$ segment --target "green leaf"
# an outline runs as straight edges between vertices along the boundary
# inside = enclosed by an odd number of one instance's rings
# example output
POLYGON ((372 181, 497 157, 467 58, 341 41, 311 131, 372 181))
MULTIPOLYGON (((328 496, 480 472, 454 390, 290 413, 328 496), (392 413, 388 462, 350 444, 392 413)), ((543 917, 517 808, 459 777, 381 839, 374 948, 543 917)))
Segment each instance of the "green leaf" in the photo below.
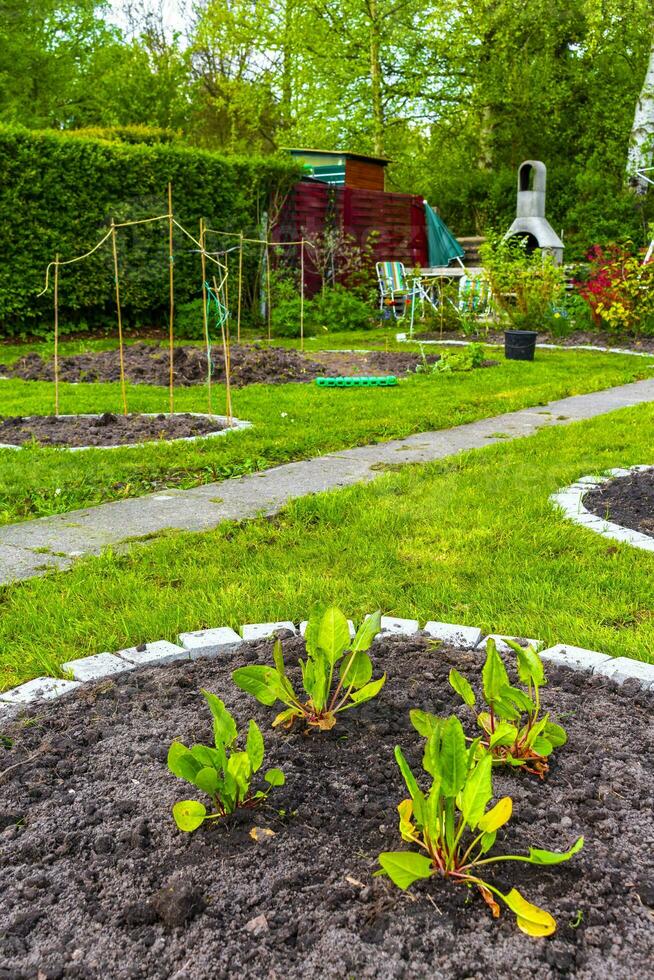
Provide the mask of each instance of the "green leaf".
POLYGON ((322 711, 326 704, 328 694, 327 687, 329 679, 328 673, 329 665, 323 657, 315 657, 317 658, 307 660, 303 669, 303 684, 306 692, 309 696, 314 706, 318 711, 322 711))
POLYGON ((192 783, 194 782, 195 777, 202 767, 202 763, 195 758, 189 749, 180 742, 174 741, 171 745, 168 752, 167 762, 169 770, 176 776, 192 783))
POLYGON ((214 732, 217 745, 218 741, 226 747, 230 747, 237 738, 237 729, 236 724, 232 716, 223 703, 217 696, 203 689, 201 692, 205 698, 211 711, 214 721, 214 732))
POLYGON ((513 744, 518 736, 518 732, 517 728, 508 722, 502 721, 496 727, 494 733, 490 736, 489 743, 489 748, 493 748, 497 746, 508 746, 513 744))
POLYGON ((490 832, 485 832, 482 836, 480 843, 480 856, 488 852, 493 847, 497 835, 495 830, 490 832))
POLYGON ((509 680, 508 675, 500 656, 497 651, 494 640, 489 638, 487 641, 487 655, 485 664, 482 670, 482 678, 484 695, 488 703, 496 701, 500 696, 502 690, 505 686, 509 686, 509 680))
POLYGON ((396 746, 394 750, 395 759, 401 772, 412 800, 414 800, 418 795, 422 795, 414 775, 400 747, 396 746))
POLYGON ((214 796, 218 793, 221 783, 219 776, 214 767, 203 767, 197 774, 193 781, 194 785, 210 796, 214 796))
POLYGON ((470 707, 474 707, 476 700, 474 692, 469 682, 456 669, 452 668, 449 675, 449 683, 457 694, 461 697, 465 704, 470 707))
POLYGON ((284 678, 286 676, 282 644, 280 640, 276 638, 273 648, 273 659, 280 678, 284 678))
POLYGON ((384 852, 379 855, 379 862, 384 871, 399 888, 405 890, 418 879, 426 879, 432 876, 434 869, 430 858, 410 851, 404 852, 384 852))
POLYGON ((465 737, 461 723, 457 717, 452 715, 446 721, 443 727, 440 754, 440 763, 441 791, 445 797, 455 798, 465 783, 467 772, 467 754, 465 737))
POLYGON ((279 675, 275 668, 263 665, 253 665, 236 669, 232 674, 232 678, 237 687, 253 696, 261 703, 268 706, 273 705, 277 699, 287 703, 286 694, 279 675))
POLYGON ((363 651, 359 651, 355 653, 348 653, 341 662, 339 671, 339 675, 345 687, 352 685, 355 689, 361 688, 371 680, 373 669, 372 662, 368 654, 363 651))
POLYGON ((202 767, 210 767, 219 771, 223 770, 226 763, 226 758, 223 746, 219 748, 214 748, 200 744, 191 747, 191 753, 195 759, 199 762, 202 767))
POLYGON ((521 715, 521 711, 515 707, 508 698, 504 698, 499 695, 493 702, 493 706, 496 719, 499 719, 509 721, 519 720, 521 715))
POLYGON ((440 731, 435 731, 427 738, 423 755, 423 768, 435 779, 440 780, 440 771, 439 764, 441 740, 440 731))
POLYGON ((187 800, 176 803, 173 807, 173 816, 178 828, 185 832, 191 832, 196 829, 203 823, 207 813, 206 808, 199 802, 192 800, 187 800))
POLYGON ((531 746, 535 752, 542 756, 548 756, 552 753, 554 746, 548 739, 542 736, 538 736, 531 742, 531 746))
POLYGON ((350 647, 353 652, 363 651, 367 651, 370 647, 375 637, 381 631, 381 612, 377 611, 369 616, 360 626, 350 647))
POLYGON ((493 794, 491 773, 492 765, 492 758, 487 753, 477 764, 467 778, 461 793, 460 808, 464 818, 470 829, 474 831, 484 814, 485 809, 493 794))
POLYGON ((583 848, 584 840, 583 836, 578 838, 574 845, 567 852, 554 852, 544 849, 530 848, 529 855, 529 862, 538 865, 552 865, 562 863, 568 860, 576 854, 583 848))
POLYGON ((543 665, 541 659, 535 650, 531 647, 524 648, 512 641, 507 641, 517 654, 517 665, 518 675, 523 684, 527 684, 531 683, 537 687, 543 686, 546 682, 543 665))
POLYGON ((273 787, 283 786, 285 782, 285 775, 279 768, 271 768, 264 774, 264 779, 273 787))
POLYGON ((410 709, 410 719, 413 726, 420 735, 427 738, 432 734, 441 732, 444 721, 433 714, 419 709, 410 709))
POLYGON ((252 773, 250 761, 246 752, 234 752, 230 757, 228 761, 227 768, 228 774, 232 776, 238 788, 240 800, 246 797, 249 787, 252 773))
POLYGON ((554 723, 548 722, 544 729, 544 735, 552 744, 555 748, 567 743, 567 734, 564 728, 554 723))
POLYGON ((381 678, 366 685, 358 690, 351 691, 350 700, 351 704, 359 705, 374 698, 380 691, 384 685, 386 680, 386 673, 381 678))
POLYGON ((251 767, 253 773, 259 770, 263 762, 264 756, 264 741, 260 730, 254 720, 250 720, 246 744, 246 752, 249 758, 251 767))
POLYGON ((325 655, 331 667, 343 656, 350 643, 349 625, 346 618, 339 609, 332 607, 327 610, 322 618, 318 633, 318 645, 325 655))
POLYGON ((535 705, 532 699, 526 693, 508 684, 502 691, 501 696, 502 702, 506 699, 510 700, 520 711, 527 712, 531 712, 535 711, 535 705))

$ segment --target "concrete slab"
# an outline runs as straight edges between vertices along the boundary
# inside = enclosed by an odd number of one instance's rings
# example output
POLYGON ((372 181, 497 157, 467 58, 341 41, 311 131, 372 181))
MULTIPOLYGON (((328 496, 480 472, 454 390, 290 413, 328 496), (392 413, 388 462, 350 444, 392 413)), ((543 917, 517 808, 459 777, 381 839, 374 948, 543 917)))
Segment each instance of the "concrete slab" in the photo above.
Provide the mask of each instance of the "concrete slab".
POLYGON ((107 677, 135 669, 135 665, 118 656, 107 652, 66 662, 62 666, 63 670, 72 673, 75 680, 82 682, 90 682, 100 680, 107 677))
POLYGON ((6 702, 11 705, 29 705, 42 700, 52 700, 75 690, 81 686, 78 682, 48 677, 40 677, 0 694, 0 703, 6 702))
POLYGON ((178 660, 191 660, 189 651, 168 641, 161 640, 143 644, 143 648, 133 647, 118 651, 116 655, 138 666, 152 666, 161 665, 178 660))
POLYGON ((395 635, 412 636, 419 632, 419 624, 418 620, 412 619, 407 619, 385 616, 381 616, 381 633, 378 635, 395 635))
POLYGON ((226 627, 219 627, 180 634, 178 639, 182 647, 190 652, 190 659, 194 660, 200 657, 217 657, 244 641, 233 629, 226 627))
POLYGON ((586 670, 590 672, 595 672, 611 659, 608 655, 600 652, 589 650, 572 645, 564 644, 558 644, 539 652, 540 657, 544 661, 578 670, 586 670))
POLYGON ((248 641, 271 638, 277 631, 286 630, 296 634, 297 630, 295 624, 289 621, 274 622, 254 624, 244 624, 241 629, 243 640, 248 641))
POLYGON ((518 644, 523 647, 531 647, 537 651, 544 645, 541 640, 531 638, 517 637, 498 634, 489 634, 484 637, 479 645, 485 649, 488 639, 494 639, 498 652, 510 654, 514 652, 506 641, 510 640, 518 644))
POLYGON ((624 657, 610 659, 602 664, 594 672, 607 677, 622 685, 628 680, 637 680, 643 688, 648 689, 654 688, 654 664, 645 663, 624 657))
POLYGON ((424 627, 424 633, 447 644, 467 650, 475 649, 479 644, 482 638, 482 632, 480 628, 456 624, 445 623, 437 621, 428 621, 424 627))
MULTIPOLYGON (((302 637, 306 636, 305 635, 306 629, 308 625, 308 621, 305 620, 300 623, 299 628, 299 632, 302 637)), ((354 624, 351 620, 348 620, 348 627, 351 639, 356 635, 356 630, 354 624)))

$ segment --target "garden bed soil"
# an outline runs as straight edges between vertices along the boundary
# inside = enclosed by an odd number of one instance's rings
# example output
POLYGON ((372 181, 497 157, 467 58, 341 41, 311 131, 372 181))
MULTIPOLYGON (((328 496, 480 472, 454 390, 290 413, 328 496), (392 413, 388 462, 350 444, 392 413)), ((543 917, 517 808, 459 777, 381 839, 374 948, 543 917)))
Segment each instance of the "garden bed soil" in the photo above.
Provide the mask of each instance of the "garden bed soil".
MULTIPOLYGON (((575 332, 563 337, 558 337, 539 331, 537 343, 549 343, 565 347, 570 347, 590 345, 595 347, 618 348, 643 353, 654 353, 654 337, 639 337, 609 334, 604 332, 575 332)), ((459 331, 447 331, 441 335, 438 331, 416 332, 414 336, 415 340, 461 340, 500 345, 504 345, 504 331, 491 330, 487 333, 482 330, 478 333, 469 335, 459 331)))
MULTIPOLYGON (((497 851, 523 853, 532 845, 566 850, 581 833, 587 838, 584 850, 568 863, 551 868, 504 862, 488 878, 506 892, 512 885, 556 916, 559 931, 547 939, 531 939, 518 930, 508 909, 495 921, 478 893, 438 880, 415 884, 405 895, 384 878, 372 878, 380 851, 406 848, 398 834, 396 806, 407 795, 392 754, 399 742, 416 770, 423 748, 407 717, 414 705, 444 714, 458 703, 446 680, 453 664, 469 675, 481 666, 481 654, 441 648, 417 637, 385 639, 374 644, 375 667, 389 672, 381 697, 345 714, 330 733, 271 730, 275 708, 265 708, 230 684, 229 671, 245 662, 272 662, 269 641, 244 645, 223 657, 128 673, 31 710, 29 721, 3 727, 13 744, 0 757, 0 979, 107 978, 305 978, 445 978, 495 980, 570 976, 583 980, 644 980, 651 977, 654 958, 654 852, 652 845, 654 762, 651 728, 654 694, 551 666, 543 705, 568 728, 570 742, 557 751, 545 782, 520 772, 495 772, 495 794, 514 797, 514 818, 498 834, 497 851), (185 835, 177 830, 171 816, 172 803, 199 793, 167 772, 166 753, 172 739, 210 742, 212 725, 199 688, 219 693, 242 726, 254 715, 267 741, 264 766, 279 766, 286 774, 286 786, 273 790, 267 805, 185 835), (274 832, 257 844, 249 835, 254 825, 274 832)), ((303 644, 296 638, 284 642, 294 681, 303 644)))
POLYGON ((606 520, 627 528, 635 530, 647 535, 654 537, 654 469, 632 473, 609 481, 596 490, 591 491, 584 495, 583 504, 588 511, 606 520))
MULTIPOLYGON (((292 349, 255 345, 236 345, 231 346, 231 382, 236 387, 259 383, 309 382, 320 376, 373 375, 405 374, 414 370, 420 360, 419 355, 407 352, 329 353, 306 355, 292 349)), ((169 382, 168 347, 140 342, 124 347, 125 376, 129 383, 167 386, 169 382)), ((60 357, 59 376, 61 381, 70 383, 91 382, 117 382, 120 378, 119 351, 113 350, 60 357)), ((177 387, 206 383, 207 367, 206 352, 202 347, 189 345, 174 348, 174 382, 177 387)), ((0 365, 0 374, 25 380, 54 381, 54 362, 35 353, 29 353, 10 366, 0 365)), ((213 380, 221 384, 225 379, 222 348, 215 347, 212 352, 213 380)), ((432 355, 427 359, 431 362, 438 360, 438 355, 432 355)))
POLYGON ((0 418, 0 443, 21 446, 34 440, 42 445, 73 447, 110 447, 154 441, 199 437, 224 430, 228 426, 222 420, 185 413, 165 415, 130 414, 126 416, 108 413, 95 416, 41 416, 0 418))

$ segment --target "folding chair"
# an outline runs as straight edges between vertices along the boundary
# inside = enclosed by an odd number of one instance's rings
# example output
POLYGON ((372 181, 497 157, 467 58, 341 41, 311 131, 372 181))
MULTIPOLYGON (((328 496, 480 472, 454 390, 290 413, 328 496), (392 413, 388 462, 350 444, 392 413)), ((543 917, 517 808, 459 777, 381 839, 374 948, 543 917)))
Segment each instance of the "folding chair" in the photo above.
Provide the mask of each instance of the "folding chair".
POLYGON ((408 306, 410 310, 410 335, 413 331, 416 300, 420 302, 423 307, 426 301, 436 311, 437 305, 419 277, 408 277, 403 263, 398 261, 384 261, 376 263, 376 270, 380 294, 380 309, 384 312, 390 309, 397 320, 406 315, 408 306))
POLYGON ((467 313, 480 318, 490 315, 491 309, 491 292, 489 283, 484 276, 469 277, 465 275, 460 278, 458 301, 458 312, 467 313))

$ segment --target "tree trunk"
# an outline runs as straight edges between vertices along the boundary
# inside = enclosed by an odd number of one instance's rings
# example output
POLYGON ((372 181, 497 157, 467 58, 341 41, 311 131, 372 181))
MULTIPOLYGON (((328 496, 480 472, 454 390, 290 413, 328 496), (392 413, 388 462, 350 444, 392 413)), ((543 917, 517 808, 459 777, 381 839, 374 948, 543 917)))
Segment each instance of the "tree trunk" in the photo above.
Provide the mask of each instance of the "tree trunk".
MULTIPOLYGON (((627 162, 627 182, 639 193, 645 193, 649 184, 645 179, 637 176, 637 171, 651 166, 654 154, 654 40, 651 52, 643 86, 637 101, 631 133, 627 162)), ((654 180, 654 172, 650 175, 654 180)))
POLYGON ((371 102, 373 125, 374 153, 380 156, 384 154, 384 116, 382 100, 382 71, 380 57, 381 42, 380 33, 380 23, 378 15, 376 0, 368 0, 367 4, 370 23, 370 64, 371 102))

